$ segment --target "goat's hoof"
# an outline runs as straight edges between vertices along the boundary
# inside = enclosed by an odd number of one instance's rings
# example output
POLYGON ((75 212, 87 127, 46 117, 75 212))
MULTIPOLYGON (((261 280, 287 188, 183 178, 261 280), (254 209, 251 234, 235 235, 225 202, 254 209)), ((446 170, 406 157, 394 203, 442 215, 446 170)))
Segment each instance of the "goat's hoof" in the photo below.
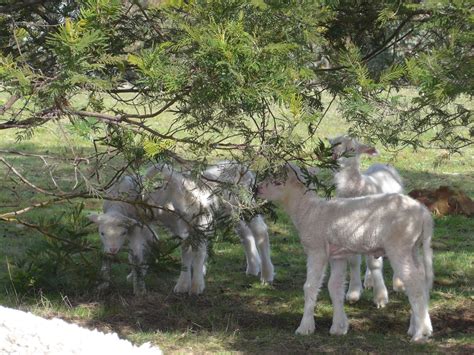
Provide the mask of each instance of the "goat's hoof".
POLYGON ((351 303, 357 302, 360 298, 361 294, 361 289, 357 289, 355 290, 349 290, 346 295, 346 300, 351 303))
POLYGON ((295 332, 295 334, 300 335, 306 335, 313 334, 315 330, 315 328, 314 319, 312 322, 312 325, 310 321, 308 324, 300 324, 300 325, 295 332))
POLYGON ((329 331, 331 335, 338 335, 338 336, 342 335, 346 335, 349 327, 347 322, 345 323, 333 324, 330 329, 330 331, 329 331))
POLYGON ((297 330, 296 328, 295 334, 304 335, 306 335, 313 334, 316 327, 314 324, 314 319, 312 319, 308 321, 301 321, 301 323, 297 330))
POLYGON ((387 292, 385 292, 378 296, 374 297, 374 300, 373 300, 377 308, 384 308, 388 303, 388 296, 387 292))
POLYGON ((371 276, 366 276, 364 280, 364 288, 366 289, 370 289, 374 287, 374 284, 372 276, 370 275, 371 276))
POLYGON ((411 323, 408 331, 408 335, 412 336, 412 337, 411 341, 416 342, 426 342, 432 334, 432 329, 431 322, 426 323, 428 324, 422 324, 421 329, 415 330, 415 328, 411 323))
POLYGON ((261 279, 262 283, 269 283, 269 284, 273 283, 274 277, 275 275, 273 271, 271 272, 261 273, 261 279))
POLYGON ((190 288, 189 284, 179 283, 177 283, 174 288, 174 292, 177 293, 188 293, 190 289, 190 288))
POLYGON ((419 335, 414 335, 411 339, 412 342, 419 343, 424 343, 428 341, 429 339, 429 337, 422 334, 417 334, 419 335))
POLYGON ((274 273, 272 272, 271 274, 267 275, 261 274, 261 281, 262 285, 266 285, 267 284, 272 285, 274 280, 274 273))
POLYGON ((260 269, 257 267, 247 267, 246 271, 246 275, 258 276, 260 272, 260 269))
POLYGON ((204 283, 193 283, 189 292, 192 295, 198 295, 202 293, 203 293, 205 287, 204 283))
POLYGON ((314 328, 312 329, 307 329, 299 327, 295 332, 295 334, 300 335, 308 335, 313 334, 315 329, 314 328))

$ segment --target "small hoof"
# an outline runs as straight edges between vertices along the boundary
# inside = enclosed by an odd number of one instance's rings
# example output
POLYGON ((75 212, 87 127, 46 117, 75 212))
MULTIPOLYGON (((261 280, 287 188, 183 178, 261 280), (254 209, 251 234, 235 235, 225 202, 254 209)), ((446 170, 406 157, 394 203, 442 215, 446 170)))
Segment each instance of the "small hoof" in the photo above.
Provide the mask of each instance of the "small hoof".
POLYGON ((314 318, 311 323, 311 321, 305 322, 302 324, 296 329, 295 334, 300 335, 309 335, 314 333, 315 329, 314 318))
POLYGON ((313 334, 315 329, 314 328, 312 329, 308 329, 299 327, 295 332, 295 334, 300 335, 308 335, 313 334))
POLYGON ((330 330, 330 334, 333 335, 339 336, 346 335, 348 331, 348 327, 347 326, 342 328, 340 327, 336 327, 332 326, 330 330))
POLYGON ((349 291, 346 295, 346 300, 351 303, 355 303, 355 302, 359 301, 361 294, 361 290, 351 290, 353 291, 349 291))
POLYGON ((260 272, 260 268, 258 267, 250 267, 248 266, 246 270, 246 275, 258 276, 260 272))
POLYGON ((190 289, 188 285, 181 285, 177 284, 174 288, 174 292, 177 293, 188 293, 190 289))
POLYGON ((197 295, 202 294, 205 288, 205 285, 202 283, 191 284, 191 290, 190 288, 189 294, 193 295, 197 295))
POLYGON ((388 299, 388 295, 385 293, 377 297, 374 297, 373 301, 377 308, 383 308, 387 305, 389 301, 388 299))
POLYGON ((412 337, 411 342, 418 343, 424 343, 428 342, 429 338, 427 336, 421 335, 416 335, 412 337))

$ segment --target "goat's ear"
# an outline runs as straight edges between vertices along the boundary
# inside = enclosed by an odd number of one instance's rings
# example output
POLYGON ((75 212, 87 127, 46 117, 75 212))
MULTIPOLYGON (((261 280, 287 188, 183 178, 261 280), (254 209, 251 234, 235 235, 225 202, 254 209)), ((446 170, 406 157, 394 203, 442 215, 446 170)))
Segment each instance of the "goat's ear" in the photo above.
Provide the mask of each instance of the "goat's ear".
POLYGON ((140 223, 140 222, 135 219, 124 216, 122 218, 123 222, 127 227, 131 227, 140 223))
POLYGON ((291 182, 294 181, 298 181, 300 176, 302 175, 300 168, 296 165, 291 163, 288 163, 287 168, 287 181, 291 182))
POLYGON ((359 152, 362 153, 366 154, 370 156, 377 156, 379 153, 376 148, 371 146, 365 145, 361 145, 359 148, 359 152))
POLYGON ((307 170, 309 174, 313 176, 319 174, 321 170, 322 169, 320 169, 316 167, 308 167, 307 170))
POLYGON ((100 216, 101 216, 100 214, 92 213, 93 214, 89 214, 87 217, 91 222, 95 223, 99 223, 100 221, 100 216))

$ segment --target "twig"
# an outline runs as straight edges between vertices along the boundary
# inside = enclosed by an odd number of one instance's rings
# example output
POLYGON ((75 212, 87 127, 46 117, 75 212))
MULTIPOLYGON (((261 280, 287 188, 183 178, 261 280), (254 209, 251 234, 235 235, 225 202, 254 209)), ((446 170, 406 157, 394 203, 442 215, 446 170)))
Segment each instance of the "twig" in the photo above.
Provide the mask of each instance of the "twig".
POLYGON ((21 96, 15 94, 11 96, 4 105, 0 106, 0 115, 2 115, 9 109, 13 106, 13 105, 20 97, 21 96))
POLYGON ((35 190, 47 195, 49 195, 58 196, 54 192, 48 191, 41 188, 35 185, 28 180, 21 174, 10 164, 2 157, 0 157, 0 162, 1 162, 9 168, 16 176, 20 178, 20 180, 24 182, 25 184, 29 186, 35 190))

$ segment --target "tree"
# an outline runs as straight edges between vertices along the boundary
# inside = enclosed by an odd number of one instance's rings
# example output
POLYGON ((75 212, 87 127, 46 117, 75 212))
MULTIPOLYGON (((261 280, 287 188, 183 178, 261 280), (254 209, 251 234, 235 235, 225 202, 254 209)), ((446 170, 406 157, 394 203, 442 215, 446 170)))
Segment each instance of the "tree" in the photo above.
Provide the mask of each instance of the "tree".
MULTIPOLYGON (((430 137, 428 145, 456 152, 471 144, 474 130, 470 106, 460 99, 471 98, 473 93, 472 24, 471 7, 469 1, 362 1, 328 0, 312 1, 214 0, 122 1, 116 0, 48 1, 5 1, 0 7, 0 67, 1 89, 9 95, 0 110, 0 130, 16 129, 18 140, 29 139, 41 125, 67 123, 78 133, 89 136, 97 152, 92 156, 73 156, 74 170, 81 180, 66 191, 59 189, 47 190, 28 182, 5 157, 0 159, 19 179, 50 198, 33 205, 38 206, 77 197, 95 196, 103 191, 128 167, 139 167, 145 159, 169 159, 191 165, 196 172, 211 159, 225 157, 249 163, 256 171, 289 160, 298 160, 309 165, 332 165, 326 148, 318 140, 318 126, 335 99, 339 100, 341 113, 351 125, 351 132, 394 148, 408 145, 421 148, 423 134, 436 126, 436 134, 430 137), (101 170, 106 163, 117 169, 105 179, 101 170), (305 125, 308 133, 303 135, 295 127, 305 125), (110 164, 112 151, 121 163, 110 164), (407 88, 414 88, 410 95, 403 94, 407 88), (324 95, 331 97, 329 103, 323 100, 324 95)), ((0 216, 4 219, 17 218, 19 211, 8 211, 0 216)))

